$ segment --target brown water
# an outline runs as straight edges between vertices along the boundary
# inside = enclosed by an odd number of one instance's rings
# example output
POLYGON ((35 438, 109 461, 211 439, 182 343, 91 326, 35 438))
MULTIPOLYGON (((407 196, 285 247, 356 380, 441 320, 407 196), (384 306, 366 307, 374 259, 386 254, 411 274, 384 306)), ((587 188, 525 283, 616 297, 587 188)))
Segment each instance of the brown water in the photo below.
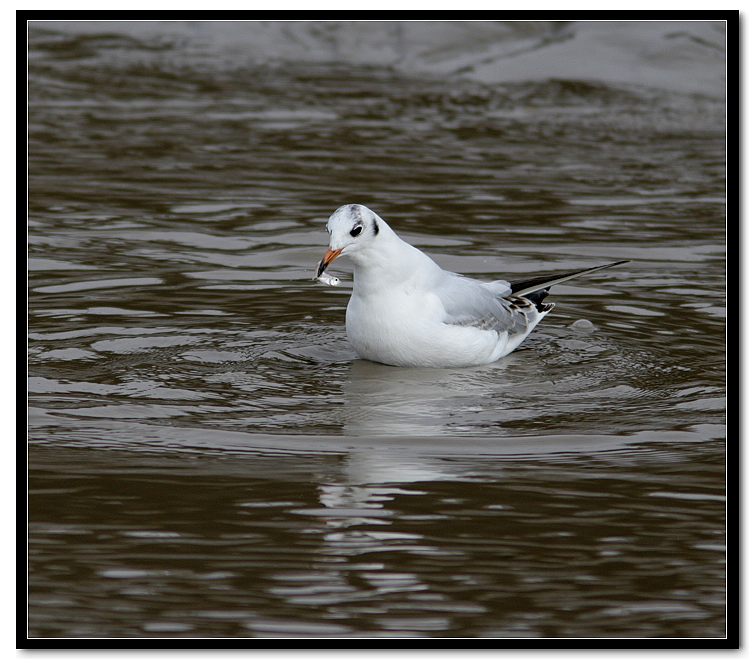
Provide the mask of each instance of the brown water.
POLYGON ((506 35, 408 54, 400 50, 349 63, 360 30, 348 26, 229 24, 47 24, 29 31, 29 635, 33 637, 273 636, 718 637, 725 635, 725 146, 723 100, 698 73, 722 70, 722 33, 714 24, 705 38, 669 29, 658 58, 636 45, 648 82, 556 79, 537 69, 520 81, 491 81, 490 74, 524 39, 580 45, 595 27, 518 23, 506 35), (632 263, 553 290, 556 308, 516 353, 491 366, 458 370, 397 369, 356 360, 342 325, 350 287, 347 264, 332 266, 345 281, 335 290, 310 281, 328 238, 323 226, 337 205, 363 202, 448 269, 488 279, 570 270, 620 258, 632 263), (284 51, 262 60, 272 29, 289 31, 309 59, 284 51), (662 92, 647 72, 661 73, 693 90, 662 92), (438 73, 439 61, 458 68, 438 73))

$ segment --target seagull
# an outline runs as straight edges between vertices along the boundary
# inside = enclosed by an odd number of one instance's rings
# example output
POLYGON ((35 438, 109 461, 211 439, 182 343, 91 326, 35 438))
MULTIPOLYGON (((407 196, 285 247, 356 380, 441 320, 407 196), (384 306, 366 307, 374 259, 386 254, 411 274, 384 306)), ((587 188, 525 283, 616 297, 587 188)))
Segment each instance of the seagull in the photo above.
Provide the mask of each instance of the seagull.
POLYGON ((516 349, 555 304, 543 302, 552 286, 586 274, 629 262, 623 260, 572 272, 516 281, 501 280, 485 282, 444 270, 423 252, 400 238, 382 218, 362 204, 347 204, 337 209, 328 219, 329 246, 317 268, 315 279, 335 285, 325 270, 337 257, 349 257, 354 265, 353 288, 345 319, 347 337, 360 358, 392 366, 445 368, 478 366, 491 363, 507 355, 516 349))

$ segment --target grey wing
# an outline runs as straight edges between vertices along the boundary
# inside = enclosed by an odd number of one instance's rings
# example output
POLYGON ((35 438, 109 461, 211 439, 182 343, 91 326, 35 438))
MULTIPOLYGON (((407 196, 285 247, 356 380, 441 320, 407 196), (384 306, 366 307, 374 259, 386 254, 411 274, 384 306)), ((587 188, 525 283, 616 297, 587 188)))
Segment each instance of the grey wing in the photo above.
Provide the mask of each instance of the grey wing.
POLYGON ((497 297, 506 297, 512 294, 512 288, 511 283, 505 280, 498 280, 490 282, 480 282, 479 285, 492 293, 497 297))
POLYGON ((444 320, 447 324, 475 328, 513 335, 526 332, 537 313, 535 305, 527 299, 499 297, 484 284, 469 278, 457 275, 447 274, 439 286, 438 293, 446 313, 444 320))

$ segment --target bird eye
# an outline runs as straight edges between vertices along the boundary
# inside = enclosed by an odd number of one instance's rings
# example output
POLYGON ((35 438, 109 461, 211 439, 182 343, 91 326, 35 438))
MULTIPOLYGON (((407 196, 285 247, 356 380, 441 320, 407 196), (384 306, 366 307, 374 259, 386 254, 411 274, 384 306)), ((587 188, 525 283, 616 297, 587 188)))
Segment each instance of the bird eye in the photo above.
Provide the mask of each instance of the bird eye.
POLYGON ((361 235, 362 229, 363 229, 361 225, 358 225, 351 229, 350 234, 353 237, 357 237, 360 233, 361 235))

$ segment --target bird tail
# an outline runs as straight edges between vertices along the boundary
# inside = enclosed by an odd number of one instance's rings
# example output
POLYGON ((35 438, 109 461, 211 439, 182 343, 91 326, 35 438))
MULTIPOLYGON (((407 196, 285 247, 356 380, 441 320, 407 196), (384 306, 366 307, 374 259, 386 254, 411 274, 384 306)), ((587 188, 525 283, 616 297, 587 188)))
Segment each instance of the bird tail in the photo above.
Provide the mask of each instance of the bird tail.
POLYGON ((543 299, 547 296, 549 289, 553 286, 578 277, 600 270, 609 268, 629 262, 628 260, 622 260, 578 271, 561 274, 544 276, 518 281, 511 282, 511 296, 519 296, 526 297, 537 304, 541 303, 543 299))

